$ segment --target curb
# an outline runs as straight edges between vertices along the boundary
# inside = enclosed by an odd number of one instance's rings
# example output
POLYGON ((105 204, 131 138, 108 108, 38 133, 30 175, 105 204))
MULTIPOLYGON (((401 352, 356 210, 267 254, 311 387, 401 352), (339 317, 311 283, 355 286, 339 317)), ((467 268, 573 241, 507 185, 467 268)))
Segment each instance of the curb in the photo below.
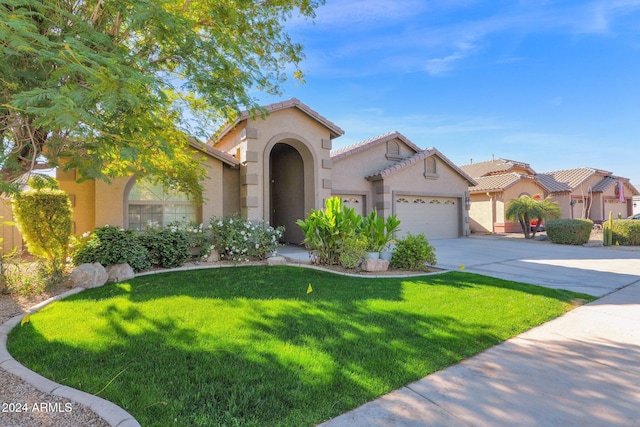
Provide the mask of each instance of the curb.
POLYGON ((15 360, 9 353, 6 346, 9 332, 20 323, 26 314, 31 314, 53 302, 83 291, 86 288, 74 288, 66 292, 48 299, 28 309, 25 314, 18 315, 0 324, 0 367, 8 372, 17 376, 41 392, 65 398, 89 408, 112 427, 141 427, 133 416, 117 405, 104 399, 76 389, 56 383, 30 370, 15 360))

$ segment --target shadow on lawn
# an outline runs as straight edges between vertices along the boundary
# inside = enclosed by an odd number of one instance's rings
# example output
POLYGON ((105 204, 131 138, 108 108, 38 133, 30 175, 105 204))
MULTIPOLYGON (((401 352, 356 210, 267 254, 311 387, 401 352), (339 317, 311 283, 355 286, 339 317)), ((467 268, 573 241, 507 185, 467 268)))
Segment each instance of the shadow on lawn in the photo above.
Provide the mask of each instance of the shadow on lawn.
MULTIPOLYGON (((389 301, 400 301, 404 298, 402 292, 403 283, 410 282, 427 286, 444 286, 460 289, 475 288, 479 285, 510 289, 529 294, 549 297, 565 302, 575 300, 576 294, 567 291, 508 281, 466 272, 450 272, 442 274, 396 278, 347 277, 329 272, 295 267, 239 267, 231 268, 207 269, 165 273, 139 277, 129 282, 98 288, 72 296, 66 299, 100 300, 107 297, 126 296, 131 302, 140 302, 165 297, 184 295, 192 298, 269 300, 276 299, 319 299, 331 301, 383 299, 389 301), (314 292, 307 296, 307 290, 311 283, 314 292)), ((588 301, 594 298, 586 295, 579 295, 588 301)))
POLYGON ((163 426, 172 421, 178 425, 314 425, 471 355, 500 341, 483 324, 464 324, 450 317, 419 315, 397 310, 382 310, 373 312, 359 301, 333 301, 329 299, 307 304, 286 306, 275 312, 266 303, 252 302, 240 320, 243 326, 236 332, 217 331, 205 337, 198 329, 180 326, 171 313, 148 315, 132 305, 123 309, 109 304, 101 315, 108 320, 108 327, 96 332, 118 336, 110 344, 91 349, 72 346, 63 342, 47 340, 37 329, 37 313, 31 323, 12 331, 8 347, 14 357, 29 367, 58 382, 93 393, 104 389, 100 396, 112 401, 131 413, 145 426, 163 426), (140 327, 131 333, 132 322, 140 327))

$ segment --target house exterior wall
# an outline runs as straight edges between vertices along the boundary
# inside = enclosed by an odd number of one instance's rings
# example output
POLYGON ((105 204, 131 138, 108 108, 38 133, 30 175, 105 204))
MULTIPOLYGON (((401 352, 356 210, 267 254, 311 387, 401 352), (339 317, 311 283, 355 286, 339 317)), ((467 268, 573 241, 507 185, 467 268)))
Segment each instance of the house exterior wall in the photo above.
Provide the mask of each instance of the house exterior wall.
POLYGON ((436 176, 425 177, 424 159, 405 169, 386 177, 383 181, 383 185, 376 191, 378 197, 377 208, 386 216, 395 212, 393 197, 400 195, 414 195, 458 198, 459 211, 459 229, 462 236, 470 235, 468 211, 464 207, 465 198, 468 194, 468 182, 459 174, 440 159, 436 157, 436 176))
POLYGON ((493 228, 495 216, 495 212, 494 204, 496 193, 479 193, 477 194, 471 194, 470 197, 471 203, 469 212, 470 222, 470 230, 475 233, 490 233, 494 231, 493 228))
POLYGON ((290 145, 298 151, 302 158, 304 166, 304 211, 307 215, 311 210, 323 208, 324 200, 330 197, 332 184, 330 164, 331 134, 329 129, 296 108, 290 108, 270 113, 267 120, 249 118, 246 130, 241 136, 241 142, 246 144, 246 158, 240 169, 241 193, 241 210, 244 217, 250 220, 270 220, 270 152, 277 143, 284 143, 290 145))
POLYGON ((333 183, 333 194, 354 195, 364 196, 366 205, 365 211, 368 212, 375 208, 380 212, 391 208, 391 193, 389 185, 380 182, 373 183, 364 178, 397 163, 404 158, 414 155, 415 151, 397 138, 386 143, 378 144, 370 148, 352 154, 344 158, 333 159, 332 179, 333 183), (398 144, 399 152, 398 157, 390 159, 387 154, 389 142, 398 144))
MULTIPOLYGON (((5 255, 10 253, 15 249, 21 251, 26 248, 23 243, 21 234, 16 225, 0 224, 0 237, 3 238, 1 247, 2 251, 1 255, 5 255)), ((11 203, 11 199, 2 197, 0 200, 0 223, 7 222, 13 222, 14 218, 11 203)))
MULTIPOLYGON (((237 213, 239 214, 241 210, 240 205, 240 169, 223 166, 222 176, 223 182, 223 201, 222 205, 223 209, 222 215, 227 217, 237 213)), ((204 221, 208 220, 205 216, 204 221)))
POLYGON ((72 222, 73 220, 72 232, 75 234, 81 234, 87 231, 91 231, 95 228, 96 198, 95 196, 96 192, 95 182, 91 181, 87 181, 80 183, 76 183, 76 175, 74 170, 68 171, 63 171, 59 169, 56 172, 56 179, 58 180, 61 190, 65 191, 69 196, 73 211, 72 222))

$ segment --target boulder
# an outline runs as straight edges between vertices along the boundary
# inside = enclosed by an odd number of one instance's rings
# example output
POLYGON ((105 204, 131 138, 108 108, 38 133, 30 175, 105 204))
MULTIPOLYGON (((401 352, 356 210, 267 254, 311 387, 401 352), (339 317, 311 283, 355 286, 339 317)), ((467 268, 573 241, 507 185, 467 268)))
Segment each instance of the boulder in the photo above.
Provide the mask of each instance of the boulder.
POLYGON ((387 271, 389 266, 389 261, 384 260, 380 259, 365 259, 361 265, 361 270, 369 272, 376 272, 387 271))
POLYGON ((213 249, 212 249, 210 253, 206 258, 206 262, 216 262, 220 261, 220 256, 217 250, 213 249))
POLYGON ((70 280, 74 287, 92 288, 104 285, 107 281, 108 275, 104 267, 99 263, 86 263, 78 266, 70 273, 70 280))
POLYGON ((267 264, 270 266, 277 266, 286 265, 286 260, 284 257, 280 256, 272 256, 267 259, 267 264))
POLYGON ((117 264, 106 267, 106 271, 108 275, 108 282, 118 282, 127 280, 132 279, 135 275, 133 268, 127 263, 122 264, 117 264))

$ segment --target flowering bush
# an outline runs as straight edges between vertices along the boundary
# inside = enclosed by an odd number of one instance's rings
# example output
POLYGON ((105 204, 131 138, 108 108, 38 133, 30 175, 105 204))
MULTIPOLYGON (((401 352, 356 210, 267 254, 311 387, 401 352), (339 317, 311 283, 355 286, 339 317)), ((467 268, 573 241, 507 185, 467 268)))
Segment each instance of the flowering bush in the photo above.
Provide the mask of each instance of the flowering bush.
POLYGON ((220 255, 221 259, 227 259, 236 262, 247 261, 251 258, 264 259, 276 251, 283 233, 284 227, 274 228, 263 222, 255 223, 243 219, 236 214, 231 217, 212 217, 210 221, 211 231, 211 235, 215 248, 220 255))
POLYGON ((199 251, 197 255, 199 257, 207 257, 211 251, 213 245, 208 231, 212 228, 211 224, 205 227, 202 223, 199 225, 192 221, 177 221, 170 224, 166 227, 173 231, 181 231, 185 232, 189 244, 189 248, 198 249, 199 251))

